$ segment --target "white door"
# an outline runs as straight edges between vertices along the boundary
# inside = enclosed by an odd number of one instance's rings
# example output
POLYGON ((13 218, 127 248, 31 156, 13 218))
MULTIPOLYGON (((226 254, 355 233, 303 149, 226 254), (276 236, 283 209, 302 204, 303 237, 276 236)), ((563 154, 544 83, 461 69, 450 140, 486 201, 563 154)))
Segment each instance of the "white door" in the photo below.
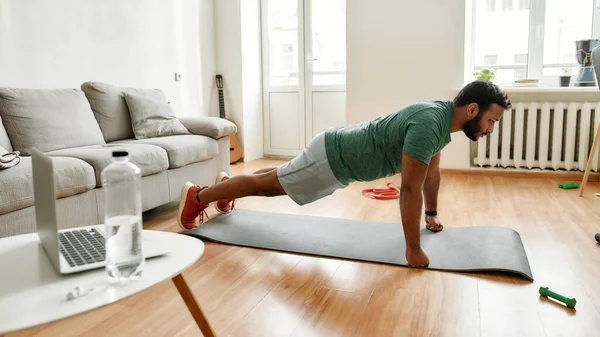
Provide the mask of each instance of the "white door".
POLYGON ((299 154, 314 136, 328 128, 344 125, 346 112, 345 102, 346 78, 346 0, 262 0, 262 10, 264 94, 265 155, 292 156, 299 154))

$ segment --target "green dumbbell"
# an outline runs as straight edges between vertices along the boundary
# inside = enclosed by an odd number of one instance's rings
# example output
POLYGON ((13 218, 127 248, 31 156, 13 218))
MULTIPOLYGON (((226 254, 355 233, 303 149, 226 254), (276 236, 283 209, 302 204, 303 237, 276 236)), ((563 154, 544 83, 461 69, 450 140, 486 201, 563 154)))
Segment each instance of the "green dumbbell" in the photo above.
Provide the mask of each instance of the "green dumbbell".
POLYGON ((558 184, 558 187, 562 189, 572 189, 579 188, 579 184, 575 183, 568 183, 564 184, 558 184))
POLYGON ((540 295, 546 297, 550 297, 562 302, 565 303, 568 308, 574 308, 576 304, 576 299, 574 298, 568 298, 558 294, 548 289, 548 287, 540 287, 539 292, 540 295))

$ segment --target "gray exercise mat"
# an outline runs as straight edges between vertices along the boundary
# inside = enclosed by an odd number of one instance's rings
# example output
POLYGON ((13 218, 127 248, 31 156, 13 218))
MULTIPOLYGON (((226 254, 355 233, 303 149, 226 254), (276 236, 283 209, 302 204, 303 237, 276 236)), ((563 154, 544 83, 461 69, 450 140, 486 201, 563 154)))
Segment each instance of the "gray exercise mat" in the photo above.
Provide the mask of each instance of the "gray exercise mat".
MULTIPOLYGON (((406 266, 405 249, 405 241, 402 226, 398 223, 374 222, 310 216, 273 213, 237 209, 230 213, 219 215, 211 219, 198 228, 184 234, 219 243, 297 253, 406 266)), ((533 278, 526 253, 519 234, 514 230, 502 227, 484 226, 478 227, 449 228, 445 227, 443 231, 435 233, 423 228, 421 232, 421 244, 429 256, 430 262, 429 269, 457 271, 500 271, 519 274, 533 282, 533 278)))

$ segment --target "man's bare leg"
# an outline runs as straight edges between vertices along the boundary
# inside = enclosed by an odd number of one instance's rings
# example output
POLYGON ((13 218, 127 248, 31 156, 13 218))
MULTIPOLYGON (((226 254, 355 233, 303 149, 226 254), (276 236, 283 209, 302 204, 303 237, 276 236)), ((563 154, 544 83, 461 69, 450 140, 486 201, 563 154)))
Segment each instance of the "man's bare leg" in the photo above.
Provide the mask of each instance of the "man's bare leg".
POLYGON ((258 170, 252 173, 256 174, 265 173, 278 169, 276 168, 278 167, 265 167, 267 168, 263 168, 258 170))
POLYGON ((215 206, 220 213, 227 213, 233 209, 233 203, 235 199, 250 196, 277 196, 286 194, 278 179, 277 170, 274 168, 267 168, 257 171, 258 173, 236 176, 231 178, 227 177, 221 180, 211 187, 203 188, 196 186, 188 181, 182 188, 178 217, 177 216, 178 223, 182 228, 188 230, 196 228, 198 224, 198 215, 199 217, 199 223, 203 223, 205 218, 208 217, 205 211, 209 204, 215 202, 215 206))
POLYGON ((216 185, 200 190, 197 194, 197 199, 206 204, 220 200, 227 200, 236 199, 249 196, 277 196, 286 194, 280 183, 275 169, 271 169, 265 173, 256 173, 232 177, 216 185))

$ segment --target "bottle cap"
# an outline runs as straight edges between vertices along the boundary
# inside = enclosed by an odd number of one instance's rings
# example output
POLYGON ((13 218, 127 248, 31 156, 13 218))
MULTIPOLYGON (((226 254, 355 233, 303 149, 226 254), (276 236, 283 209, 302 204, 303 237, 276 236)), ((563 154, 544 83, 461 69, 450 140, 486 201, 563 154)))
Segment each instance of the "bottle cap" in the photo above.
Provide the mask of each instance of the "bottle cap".
POLYGON ((112 154, 113 157, 124 157, 128 156, 128 152, 126 151, 113 151, 112 154))

